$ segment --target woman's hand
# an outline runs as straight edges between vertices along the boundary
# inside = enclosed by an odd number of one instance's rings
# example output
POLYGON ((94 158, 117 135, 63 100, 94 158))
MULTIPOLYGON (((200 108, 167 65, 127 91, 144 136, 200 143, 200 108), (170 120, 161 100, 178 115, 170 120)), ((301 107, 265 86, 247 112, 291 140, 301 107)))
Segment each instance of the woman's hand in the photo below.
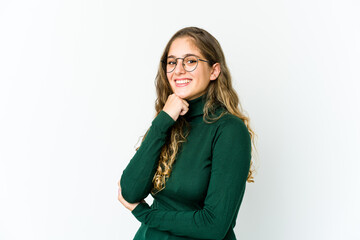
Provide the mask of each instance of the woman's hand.
POLYGON ((164 106, 163 111, 164 111, 174 119, 175 122, 178 119, 179 115, 184 115, 188 112, 189 108, 189 105, 187 101, 179 97, 174 93, 174 94, 169 95, 167 100, 164 106))
MULTIPOLYGON (((118 193, 118 199, 128 210, 133 211, 135 208, 140 202, 134 203, 130 203, 126 201, 123 197, 121 193, 120 181, 118 181, 118 188, 119 186, 118 193)), ((145 203, 145 201, 144 200, 140 201, 145 203)))

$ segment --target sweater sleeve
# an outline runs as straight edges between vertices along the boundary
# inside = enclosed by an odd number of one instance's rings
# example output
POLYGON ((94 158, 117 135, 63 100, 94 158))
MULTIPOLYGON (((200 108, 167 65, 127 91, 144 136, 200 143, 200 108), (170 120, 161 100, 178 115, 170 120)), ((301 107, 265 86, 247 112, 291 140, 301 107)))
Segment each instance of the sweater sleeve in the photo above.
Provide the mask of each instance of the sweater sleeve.
POLYGON ((167 231, 175 235, 200 239, 223 239, 231 227, 232 222, 236 219, 243 196, 250 165, 251 155, 251 139, 248 130, 243 122, 239 119, 232 119, 227 120, 213 141, 213 153, 211 174, 208 189, 203 208, 199 210, 189 211, 159 210, 161 209, 151 208, 145 203, 140 203, 131 213, 141 222, 153 228, 163 231, 167 231))
POLYGON ((145 138, 125 169, 122 174, 120 181, 122 195, 125 200, 131 203, 139 202, 148 195, 152 187, 152 180, 155 173, 160 155, 161 149, 165 142, 168 130, 175 122, 163 109, 154 119, 145 138))

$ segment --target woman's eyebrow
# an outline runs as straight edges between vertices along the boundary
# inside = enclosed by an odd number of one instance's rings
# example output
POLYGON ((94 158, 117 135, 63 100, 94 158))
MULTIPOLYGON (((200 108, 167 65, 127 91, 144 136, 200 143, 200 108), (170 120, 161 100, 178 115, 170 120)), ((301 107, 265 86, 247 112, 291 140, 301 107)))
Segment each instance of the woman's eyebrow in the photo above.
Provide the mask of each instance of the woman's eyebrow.
MULTIPOLYGON (((183 55, 183 57, 192 56, 194 56, 200 58, 198 55, 190 53, 186 53, 188 54, 183 55)), ((177 57, 173 55, 169 55, 168 58, 175 58, 177 57)))

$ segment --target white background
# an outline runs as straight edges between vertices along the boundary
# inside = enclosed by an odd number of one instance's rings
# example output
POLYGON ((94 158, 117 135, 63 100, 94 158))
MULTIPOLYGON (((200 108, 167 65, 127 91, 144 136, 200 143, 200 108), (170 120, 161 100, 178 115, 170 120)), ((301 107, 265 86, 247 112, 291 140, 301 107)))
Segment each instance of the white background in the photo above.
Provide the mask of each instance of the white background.
POLYGON ((249 184, 239 213, 235 230, 238 239, 256 240, 271 239, 281 240, 328 239, 360 239, 360 192, 359 168, 360 164, 360 73, 360 2, 353 0, 317 0, 287 1, 283 0, 223 1, 108 1, 52 0, 16 1, 2 0, 0 4, 0 234, 0 240, 132 239, 140 223, 117 201, 117 182, 154 116, 155 87, 154 80, 161 54, 169 38, 182 27, 197 26, 206 29, 218 39, 222 46, 242 105, 251 118, 251 125, 258 135, 257 173, 253 184, 249 184))

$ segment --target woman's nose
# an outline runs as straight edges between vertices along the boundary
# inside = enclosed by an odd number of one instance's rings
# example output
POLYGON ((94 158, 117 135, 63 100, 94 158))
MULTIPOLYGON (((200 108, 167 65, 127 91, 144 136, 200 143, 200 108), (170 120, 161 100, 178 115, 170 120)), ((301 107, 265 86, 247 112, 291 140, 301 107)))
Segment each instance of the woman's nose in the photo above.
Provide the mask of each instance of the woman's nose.
POLYGON ((183 65, 182 59, 179 59, 176 66, 174 72, 175 70, 175 74, 181 74, 186 72, 183 65))

